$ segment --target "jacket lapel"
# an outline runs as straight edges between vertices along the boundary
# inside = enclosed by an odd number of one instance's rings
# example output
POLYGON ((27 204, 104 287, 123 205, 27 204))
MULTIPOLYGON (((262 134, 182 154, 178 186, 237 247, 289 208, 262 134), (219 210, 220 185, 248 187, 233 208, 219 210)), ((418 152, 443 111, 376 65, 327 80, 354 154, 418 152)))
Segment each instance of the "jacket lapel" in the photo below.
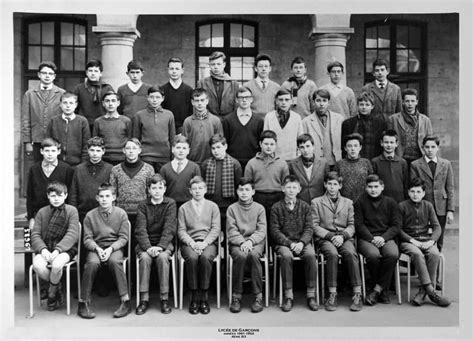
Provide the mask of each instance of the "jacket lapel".
MULTIPOLYGON (((432 179, 433 179, 433 176, 427 162, 426 163, 426 159, 423 157, 420 168, 432 179)), ((438 170, 439 166, 438 168, 439 165, 437 165, 437 171, 434 173, 436 174, 438 170)), ((439 161, 438 162, 439 164, 439 161)))
POLYGON ((206 82, 207 88, 211 90, 212 94, 217 98, 217 93, 212 80, 211 76, 210 76, 204 80, 205 84, 206 82))
POLYGON ((319 123, 317 122, 318 118, 317 119, 316 114, 311 114, 311 117, 310 122, 320 141, 319 141, 322 145, 323 137, 322 139, 322 134, 319 123))
POLYGON ((438 161, 436 167, 434 178, 435 179, 439 174, 446 166, 445 162, 438 157, 438 161))

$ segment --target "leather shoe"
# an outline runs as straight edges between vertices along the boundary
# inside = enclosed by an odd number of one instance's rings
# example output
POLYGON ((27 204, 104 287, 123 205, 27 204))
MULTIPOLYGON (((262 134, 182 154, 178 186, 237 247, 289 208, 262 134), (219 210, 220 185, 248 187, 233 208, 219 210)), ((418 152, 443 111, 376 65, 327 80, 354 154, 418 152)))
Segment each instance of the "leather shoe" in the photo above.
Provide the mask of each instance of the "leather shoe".
POLYGON ((143 300, 141 300, 139 305, 136 309, 136 315, 141 315, 145 314, 147 310, 149 305, 149 301, 143 300))
POLYGON ((315 297, 310 297, 308 298, 307 299, 307 304, 310 310, 313 311, 317 311, 319 309, 319 305, 318 305, 316 300, 315 297))
POLYGON ((241 310, 241 300, 239 298, 234 297, 232 300, 230 307, 230 311, 233 313, 239 313, 241 310))
POLYGON ((48 289, 44 288, 41 288, 40 291, 40 299, 43 300, 47 299, 48 297, 48 289))
POLYGON ((197 302, 195 301, 191 301, 189 307, 189 309, 188 309, 191 314, 198 314, 199 310, 199 307, 197 302))
POLYGON ((263 311, 263 306, 262 299, 260 298, 256 298, 254 302, 251 307, 251 312, 253 313, 257 313, 263 311))
POLYGON ((370 306, 372 306, 376 304, 379 300, 380 293, 374 290, 366 297, 366 304, 370 306))
POLYGON ((79 302, 77 315, 85 319, 90 319, 95 318, 96 315, 95 314, 90 307, 90 306, 89 302, 79 302))
POLYGON ((207 301, 202 301, 201 300, 199 309, 202 314, 208 314, 210 311, 210 307, 207 301))
POLYGON ((380 294, 378 300, 378 302, 385 304, 390 304, 390 299, 388 294, 387 291, 383 290, 380 294))
POLYGON ((47 300, 47 307, 48 311, 52 311, 56 310, 58 306, 58 302, 56 298, 57 297, 48 297, 47 300))
POLYGON ((167 314, 171 313, 172 310, 169 304, 169 301, 167 300, 161 300, 161 311, 163 314, 167 314))
POLYGON ((126 301, 122 301, 118 309, 113 313, 114 318, 119 318, 127 316, 131 311, 130 299, 126 301))
POLYGON ((419 306, 423 305, 426 295, 426 294, 425 290, 421 287, 420 286, 419 290, 413 298, 412 297, 411 304, 415 306, 419 306))
POLYGON ((290 298, 285 298, 281 307, 281 309, 283 312, 287 312, 291 311, 293 304, 293 300, 290 298))

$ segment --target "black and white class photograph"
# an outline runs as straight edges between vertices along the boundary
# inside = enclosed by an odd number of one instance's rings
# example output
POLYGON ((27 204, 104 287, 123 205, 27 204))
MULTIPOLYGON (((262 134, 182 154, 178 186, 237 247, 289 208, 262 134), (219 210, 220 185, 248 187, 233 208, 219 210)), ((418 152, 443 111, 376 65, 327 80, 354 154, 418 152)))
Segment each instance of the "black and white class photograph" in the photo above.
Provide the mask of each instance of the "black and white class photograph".
POLYGON ((3 1, 1 7, 4 118, 0 128, 6 142, 1 207, 5 231, 1 249, 1 340, 135 340, 139 339, 356 340, 406 339, 465 340, 472 339, 472 192, 470 138, 473 128, 472 37, 473 2, 464 0, 447 3, 418 0, 393 2, 295 1, 122 1, 3 1))

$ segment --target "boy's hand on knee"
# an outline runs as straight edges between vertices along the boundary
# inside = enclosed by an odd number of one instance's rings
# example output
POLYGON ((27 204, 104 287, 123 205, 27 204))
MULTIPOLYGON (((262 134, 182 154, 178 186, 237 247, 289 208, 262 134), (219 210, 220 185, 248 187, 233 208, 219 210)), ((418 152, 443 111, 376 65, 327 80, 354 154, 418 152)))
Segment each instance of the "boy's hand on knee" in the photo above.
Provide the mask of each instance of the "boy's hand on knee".
POLYGON ((58 250, 54 250, 51 254, 51 257, 50 258, 52 262, 59 254, 59 251, 58 250))
POLYGON ((44 260, 49 263, 51 260, 51 253, 46 248, 41 251, 41 254, 44 260))
POLYGON ((111 254, 113 251, 114 250, 110 247, 109 247, 103 251, 103 261, 105 262, 110 258, 111 254))
POLYGON ((343 243, 344 242, 344 238, 340 235, 336 235, 338 236, 334 236, 331 240, 331 241, 335 247, 339 248, 343 243))
POLYGON ((452 211, 448 211, 447 213, 447 217, 446 217, 448 225, 449 224, 451 224, 454 220, 454 213, 452 211))
POLYGON ((421 248, 422 250, 426 250, 433 246, 435 242, 434 240, 429 240, 427 241, 423 243, 422 242, 421 248))
POLYGON ((385 242, 384 238, 380 236, 376 236, 372 241, 373 244, 378 248, 382 247, 385 243, 385 242))
POLYGON ((415 246, 421 249, 423 244, 423 243, 412 238, 409 242, 415 246))
POLYGON ((29 224, 28 225, 30 226, 28 226, 31 232, 33 229, 35 224, 35 220, 36 219, 32 218, 29 220, 29 224))
POLYGON ((299 243, 295 243, 294 249, 291 251, 293 251, 295 255, 300 255, 304 247, 304 246, 303 242, 297 242, 299 243))
POLYGON ((253 250, 253 245, 252 241, 248 240, 243 243, 242 243, 240 247, 241 251, 247 253, 253 250))

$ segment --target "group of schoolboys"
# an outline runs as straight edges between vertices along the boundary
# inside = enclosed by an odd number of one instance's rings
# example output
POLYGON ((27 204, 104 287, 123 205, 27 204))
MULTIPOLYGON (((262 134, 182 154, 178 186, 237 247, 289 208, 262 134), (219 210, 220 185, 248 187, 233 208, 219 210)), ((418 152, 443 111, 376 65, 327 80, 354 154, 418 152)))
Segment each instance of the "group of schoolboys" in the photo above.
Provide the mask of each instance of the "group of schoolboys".
POLYGON ((209 56, 211 76, 202 80, 194 90, 182 81, 183 61, 172 57, 168 63, 170 81, 161 88, 142 83, 143 67, 134 60, 126 68, 131 82, 120 87, 117 93, 101 81, 102 63, 96 59, 86 64, 86 79, 71 94, 53 85, 56 71, 55 63, 43 62, 39 68, 40 87, 25 93, 22 111, 22 130, 26 153, 32 152, 37 163, 29 170, 27 192, 27 215, 33 231, 34 269, 49 286, 44 294, 52 311, 62 302, 61 275, 63 265, 75 256, 78 240, 83 241, 85 262, 78 313, 83 318, 94 318, 90 303, 95 276, 101 265, 107 265, 114 277, 122 303, 113 316, 122 317, 131 312, 129 290, 123 267, 125 245, 131 241, 140 262, 140 301, 135 313, 142 314, 148 310, 151 261, 156 263, 160 285, 161 312, 169 313, 168 293, 169 259, 175 250, 175 238, 179 240, 191 297, 189 313, 209 313, 208 292, 213 260, 218 252, 221 226, 225 226, 230 258, 234 258, 231 312, 240 312, 245 264, 250 265, 254 313, 262 310, 262 270, 259 261, 268 237, 279 259, 284 290, 283 311, 290 311, 293 304, 293 259, 298 256, 304 261, 308 308, 317 310, 315 247, 327 259, 329 296, 325 304, 327 310, 335 310, 337 305, 337 266, 339 253, 347 269, 354 294, 350 310, 362 309, 361 287, 357 250, 365 256, 373 287, 366 300, 366 304, 389 303, 387 292, 398 255, 397 238, 401 249, 413 259, 422 286, 412 302, 421 306, 426 295, 438 305, 445 306, 451 302, 436 293, 436 271, 445 223, 453 221, 454 203, 453 173, 450 162, 437 156, 439 140, 433 136, 430 120, 417 110, 418 93, 412 89, 405 90, 402 98, 399 88, 387 80, 388 68, 384 61, 374 61, 375 81, 365 86, 357 101, 352 90, 341 83, 343 66, 336 61, 328 66, 331 83, 319 90, 307 77, 304 59, 297 57, 292 62, 292 76, 280 86, 269 79, 271 60, 267 55, 257 56, 255 66, 257 77, 239 88, 225 71, 225 54, 218 52, 209 56), (83 225, 83 237, 79 236, 79 220, 83 225))

